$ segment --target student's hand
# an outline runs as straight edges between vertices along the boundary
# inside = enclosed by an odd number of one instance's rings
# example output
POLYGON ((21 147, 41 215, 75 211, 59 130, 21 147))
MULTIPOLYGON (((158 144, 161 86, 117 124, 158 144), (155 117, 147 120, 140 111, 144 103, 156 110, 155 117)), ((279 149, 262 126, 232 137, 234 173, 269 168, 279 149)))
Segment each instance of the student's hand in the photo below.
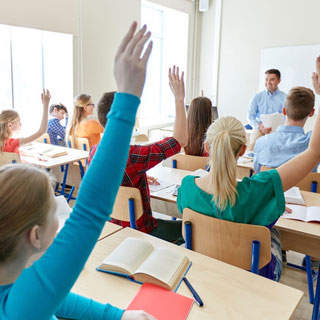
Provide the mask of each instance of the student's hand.
POLYGON ((141 59, 141 56, 144 46, 151 36, 151 32, 146 32, 146 28, 145 24, 135 35, 137 24, 138 23, 134 22, 125 36, 122 41, 115 58, 114 69, 114 73, 118 92, 129 93, 134 95, 140 98, 141 97, 145 81, 147 63, 152 49, 152 41, 150 41, 141 59))
POLYGON ((160 182, 159 184, 158 179, 151 176, 148 176, 147 174, 147 180, 148 184, 155 185, 160 185, 160 182))
POLYGON ((179 73, 179 67, 173 66, 173 69, 169 68, 169 85, 172 92, 176 99, 184 100, 185 95, 184 78, 184 73, 183 71, 180 78, 179 73))
POLYGON ((318 56, 316 60, 316 72, 313 72, 312 76, 313 86, 315 91, 319 96, 320 94, 320 56, 318 56))
POLYGON ((125 311, 122 316, 121 320, 155 320, 157 319, 143 311, 137 310, 128 310, 130 311, 125 311))
POLYGON ((285 209, 285 213, 287 213, 291 214, 292 213, 292 209, 286 206, 285 209))
POLYGON ((48 107, 51 97, 51 95, 49 91, 50 90, 47 90, 43 89, 43 93, 41 94, 41 98, 43 106, 46 108, 48 107))

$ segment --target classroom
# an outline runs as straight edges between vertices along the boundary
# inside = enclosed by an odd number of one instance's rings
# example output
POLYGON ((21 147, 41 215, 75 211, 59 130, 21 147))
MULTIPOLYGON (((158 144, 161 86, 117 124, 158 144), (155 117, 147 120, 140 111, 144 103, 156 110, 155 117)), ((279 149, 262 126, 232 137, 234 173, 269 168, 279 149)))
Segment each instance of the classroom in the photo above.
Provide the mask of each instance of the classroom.
MULTIPOLYGON (((320 2, 316 0, 301 1, 297 0, 117 0, 2 0, 0 4, 0 124, 9 134, 0 128, 0 203, 5 212, 0 217, 0 241, 6 249, 0 250, 0 314, 5 319, 19 319, 21 311, 34 319, 80 319, 80 313, 99 319, 319 319, 320 271, 320 229, 318 223, 298 221, 288 215, 297 208, 320 209, 320 181, 316 145, 320 138, 318 108, 320 101, 320 56, 319 25, 320 2), (251 143, 256 129, 248 117, 248 110, 256 94, 262 91, 272 93, 285 91, 278 117, 286 109, 281 126, 300 126, 306 142, 299 152, 276 165, 261 162, 260 173, 256 168, 258 146, 251 143), (164 247, 168 256, 183 257, 184 271, 174 284, 165 281, 173 299, 185 313, 159 307, 153 302, 147 303, 148 289, 160 301, 160 293, 141 282, 152 282, 147 271, 139 284, 109 273, 122 271, 107 266, 126 239, 131 239, 123 250, 139 256, 138 241, 152 244, 154 252, 164 247), (12 211, 6 203, 21 207, 32 187, 36 199, 48 199, 28 205, 30 223, 21 222, 10 238, 6 233, 14 222, 7 222, 12 211), (210 105, 205 127, 191 143, 191 119, 196 98, 210 105), (29 305, 23 303, 20 311, 11 307, 26 295, 21 294, 31 280, 39 277, 46 280, 33 288, 43 308, 33 311, 34 298, 28 297, 29 305), (23 197, 17 202, 13 193, 4 165, 22 167, 13 174, 26 183, 16 182, 23 197), (264 74, 267 69, 279 69, 282 77, 274 91, 269 91, 265 79, 274 72, 264 74), (51 200, 53 192, 45 187, 49 181, 45 170, 55 177, 55 206, 59 222, 56 231, 51 200), (300 104, 311 105, 302 120, 291 117, 289 105, 300 104), (251 240, 260 240, 260 260, 251 263, 251 240), (62 275, 63 263, 48 264, 52 259, 69 255, 68 275, 62 275), (30 220, 36 208, 52 217, 48 220, 30 220), (225 131, 234 142, 224 144, 225 152, 221 152, 225 131), (232 257, 226 253, 231 247, 240 253, 238 258, 232 257), (62 130, 57 139, 49 131, 58 128, 62 130), (95 132, 88 137, 86 123, 95 132), (47 278, 45 266, 55 275, 47 278), (200 152, 189 152, 196 143, 200 152), (241 249, 250 258, 243 262, 241 249), (32 165, 32 169, 24 169, 20 163, 32 165), (290 91, 292 87, 300 87, 297 93, 290 91), (64 285, 56 285, 61 275, 64 285), (234 246, 222 245, 223 241, 231 242, 234 246), (1 113, 7 109, 14 110, 5 115, 1 113), (94 300, 91 309, 89 300, 78 295, 94 300), (243 241, 249 241, 250 245, 243 246, 243 241), (254 239, 246 240, 252 232, 254 239), (137 22, 136 31, 131 24, 137 22), (65 232, 68 227, 74 234, 65 232), (78 265, 73 267, 71 259, 78 265)), ((283 158, 274 151, 268 158, 283 158)), ((168 273, 158 271, 157 276, 167 278, 168 273)), ((171 263, 161 258, 165 270, 171 263)), ((138 279, 130 269, 128 277, 138 279)))

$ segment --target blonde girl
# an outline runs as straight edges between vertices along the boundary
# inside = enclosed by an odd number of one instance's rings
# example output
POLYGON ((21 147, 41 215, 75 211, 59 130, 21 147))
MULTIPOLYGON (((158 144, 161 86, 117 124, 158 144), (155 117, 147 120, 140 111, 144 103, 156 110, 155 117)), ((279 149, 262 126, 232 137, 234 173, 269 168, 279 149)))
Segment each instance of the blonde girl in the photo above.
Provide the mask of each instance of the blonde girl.
MULTIPOLYGON (((210 153, 211 169, 209 174, 201 178, 189 176, 185 177, 179 190, 177 201, 178 207, 182 214, 184 208, 190 208, 200 213, 226 220, 243 223, 268 226, 271 230, 272 244, 272 258, 270 263, 259 272, 263 275, 276 281, 280 279, 282 264, 281 257, 281 247, 278 234, 272 227, 285 210, 284 192, 296 184, 305 177, 320 160, 320 115, 318 114, 308 150, 274 170, 259 173, 250 178, 245 178, 239 183, 236 179, 236 165, 238 157, 244 154, 246 147, 246 135, 242 123, 233 117, 225 117, 218 120, 209 127, 206 137, 205 144, 210 153)), ((315 63, 317 72, 312 75, 313 83, 315 92, 320 95, 320 56, 315 63)))
POLYGON ((71 140, 73 146, 77 147, 76 141, 76 137, 84 138, 88 138, 90 148, 95 144, 99 143, 100 139, 100 135, 105 129, 100 125, 99 121, 94 119, 88 120, 87 117, 93 114, 94 108, 95 106, 90 95, 86 94, 80 94, 74 98, 74 109, 71 124, 68 133, 67 139, 71 140))
POLYGON ((41 97, 43 108, 43 113, 41 122, 40 127, 35 133, 27 137, 23 138, 13 138, 13 135, 19 133, 21 129, 21 124, 19 115, 16 111, 12 110, 3 110, 0 115, 0 152, 13 152, 19 154, 19 148, 20 146, 31 142, 38 138, 47 131, 48 113, 48 108, 51 96, 49 90, 43 90, 41 97))
MULTIPOLYGON (((120 184, 127 159, 129 144, 144 83, 147 61, 151 51, 151 45, 149 45, 141 58, 144 43, 151 37, 144 26, 134 37, 136 23, 134 23, 120 45, 115 61, 115 75, 118 91, 108 118, 107 134, 103 137, 95 157, 82 182, 76 203, 71 214, 64 227, 54 240, 58 224, 53 190, 47 173, 37 168, 21 164, 8 165, 0 167, 0 320, 15 319, 36 320, 64 318, 69 319, 111 319, 118 320, 143 319, 150 320, 155 319, 141 311, 125 311, 107 304, 99 303, 72 293, 70 291, 96 242, 101 231, 112 210, 113 204, 120 184), (46 251, 43 256, 30 267, 26 268, 28 261, 42 251, 46 251), (116 147, 118 155, 109 157, 116 147)), ((114 290, 112 287, 104 290, 114 290)))

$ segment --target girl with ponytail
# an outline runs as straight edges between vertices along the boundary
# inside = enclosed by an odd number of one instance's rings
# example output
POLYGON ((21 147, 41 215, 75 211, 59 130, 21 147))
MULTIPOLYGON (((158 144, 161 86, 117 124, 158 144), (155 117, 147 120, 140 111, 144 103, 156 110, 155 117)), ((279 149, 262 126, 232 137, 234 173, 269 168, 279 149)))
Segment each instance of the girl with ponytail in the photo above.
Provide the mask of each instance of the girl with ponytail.
MULTIPOLYGON (((210 163, 210 173, 201 178, 190 176, 184 178, 178 192, 177 205, 181 214, 184 208, 189 208, 202 214, 230 221, 242 223, 266 226, 270 228, 272 245, 271 249, 272 258, 269 264, 259 271, 259 274, 279 282, 281 276, 282 266, 281 246, 278 232, 272 227, 285 210, 284 192, 294 186, 308 174, 320 160, 320 116, 318 112, 318 114, 309 146, 307 150, 276 169, 262 172, 251 177, 247 177, 240 181, 236 181, 236 165, 238 157, 243 155, 246 149, 246 136, 244 128, 240 121, 233 117, 224 117, 214 122, 207 130, 205 142, 205 148, 209 151, 210 163)), ((315 92, 320 95, 320 57, 317 57, 316 70, 312 77, 315 92)))

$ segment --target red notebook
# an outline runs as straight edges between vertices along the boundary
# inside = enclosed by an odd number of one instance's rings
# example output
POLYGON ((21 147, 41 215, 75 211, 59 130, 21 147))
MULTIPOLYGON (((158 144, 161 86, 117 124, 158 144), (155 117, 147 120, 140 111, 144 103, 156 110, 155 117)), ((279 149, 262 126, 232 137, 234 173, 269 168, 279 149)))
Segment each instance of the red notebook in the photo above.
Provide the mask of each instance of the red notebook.
POLYGON ((139 291, 126 310, 143 310, 153 316, 158 320, 185 320, 189 313, 193 304, 194 300, 164 288, 147 283, 144 283, 141 287, 139 291))

